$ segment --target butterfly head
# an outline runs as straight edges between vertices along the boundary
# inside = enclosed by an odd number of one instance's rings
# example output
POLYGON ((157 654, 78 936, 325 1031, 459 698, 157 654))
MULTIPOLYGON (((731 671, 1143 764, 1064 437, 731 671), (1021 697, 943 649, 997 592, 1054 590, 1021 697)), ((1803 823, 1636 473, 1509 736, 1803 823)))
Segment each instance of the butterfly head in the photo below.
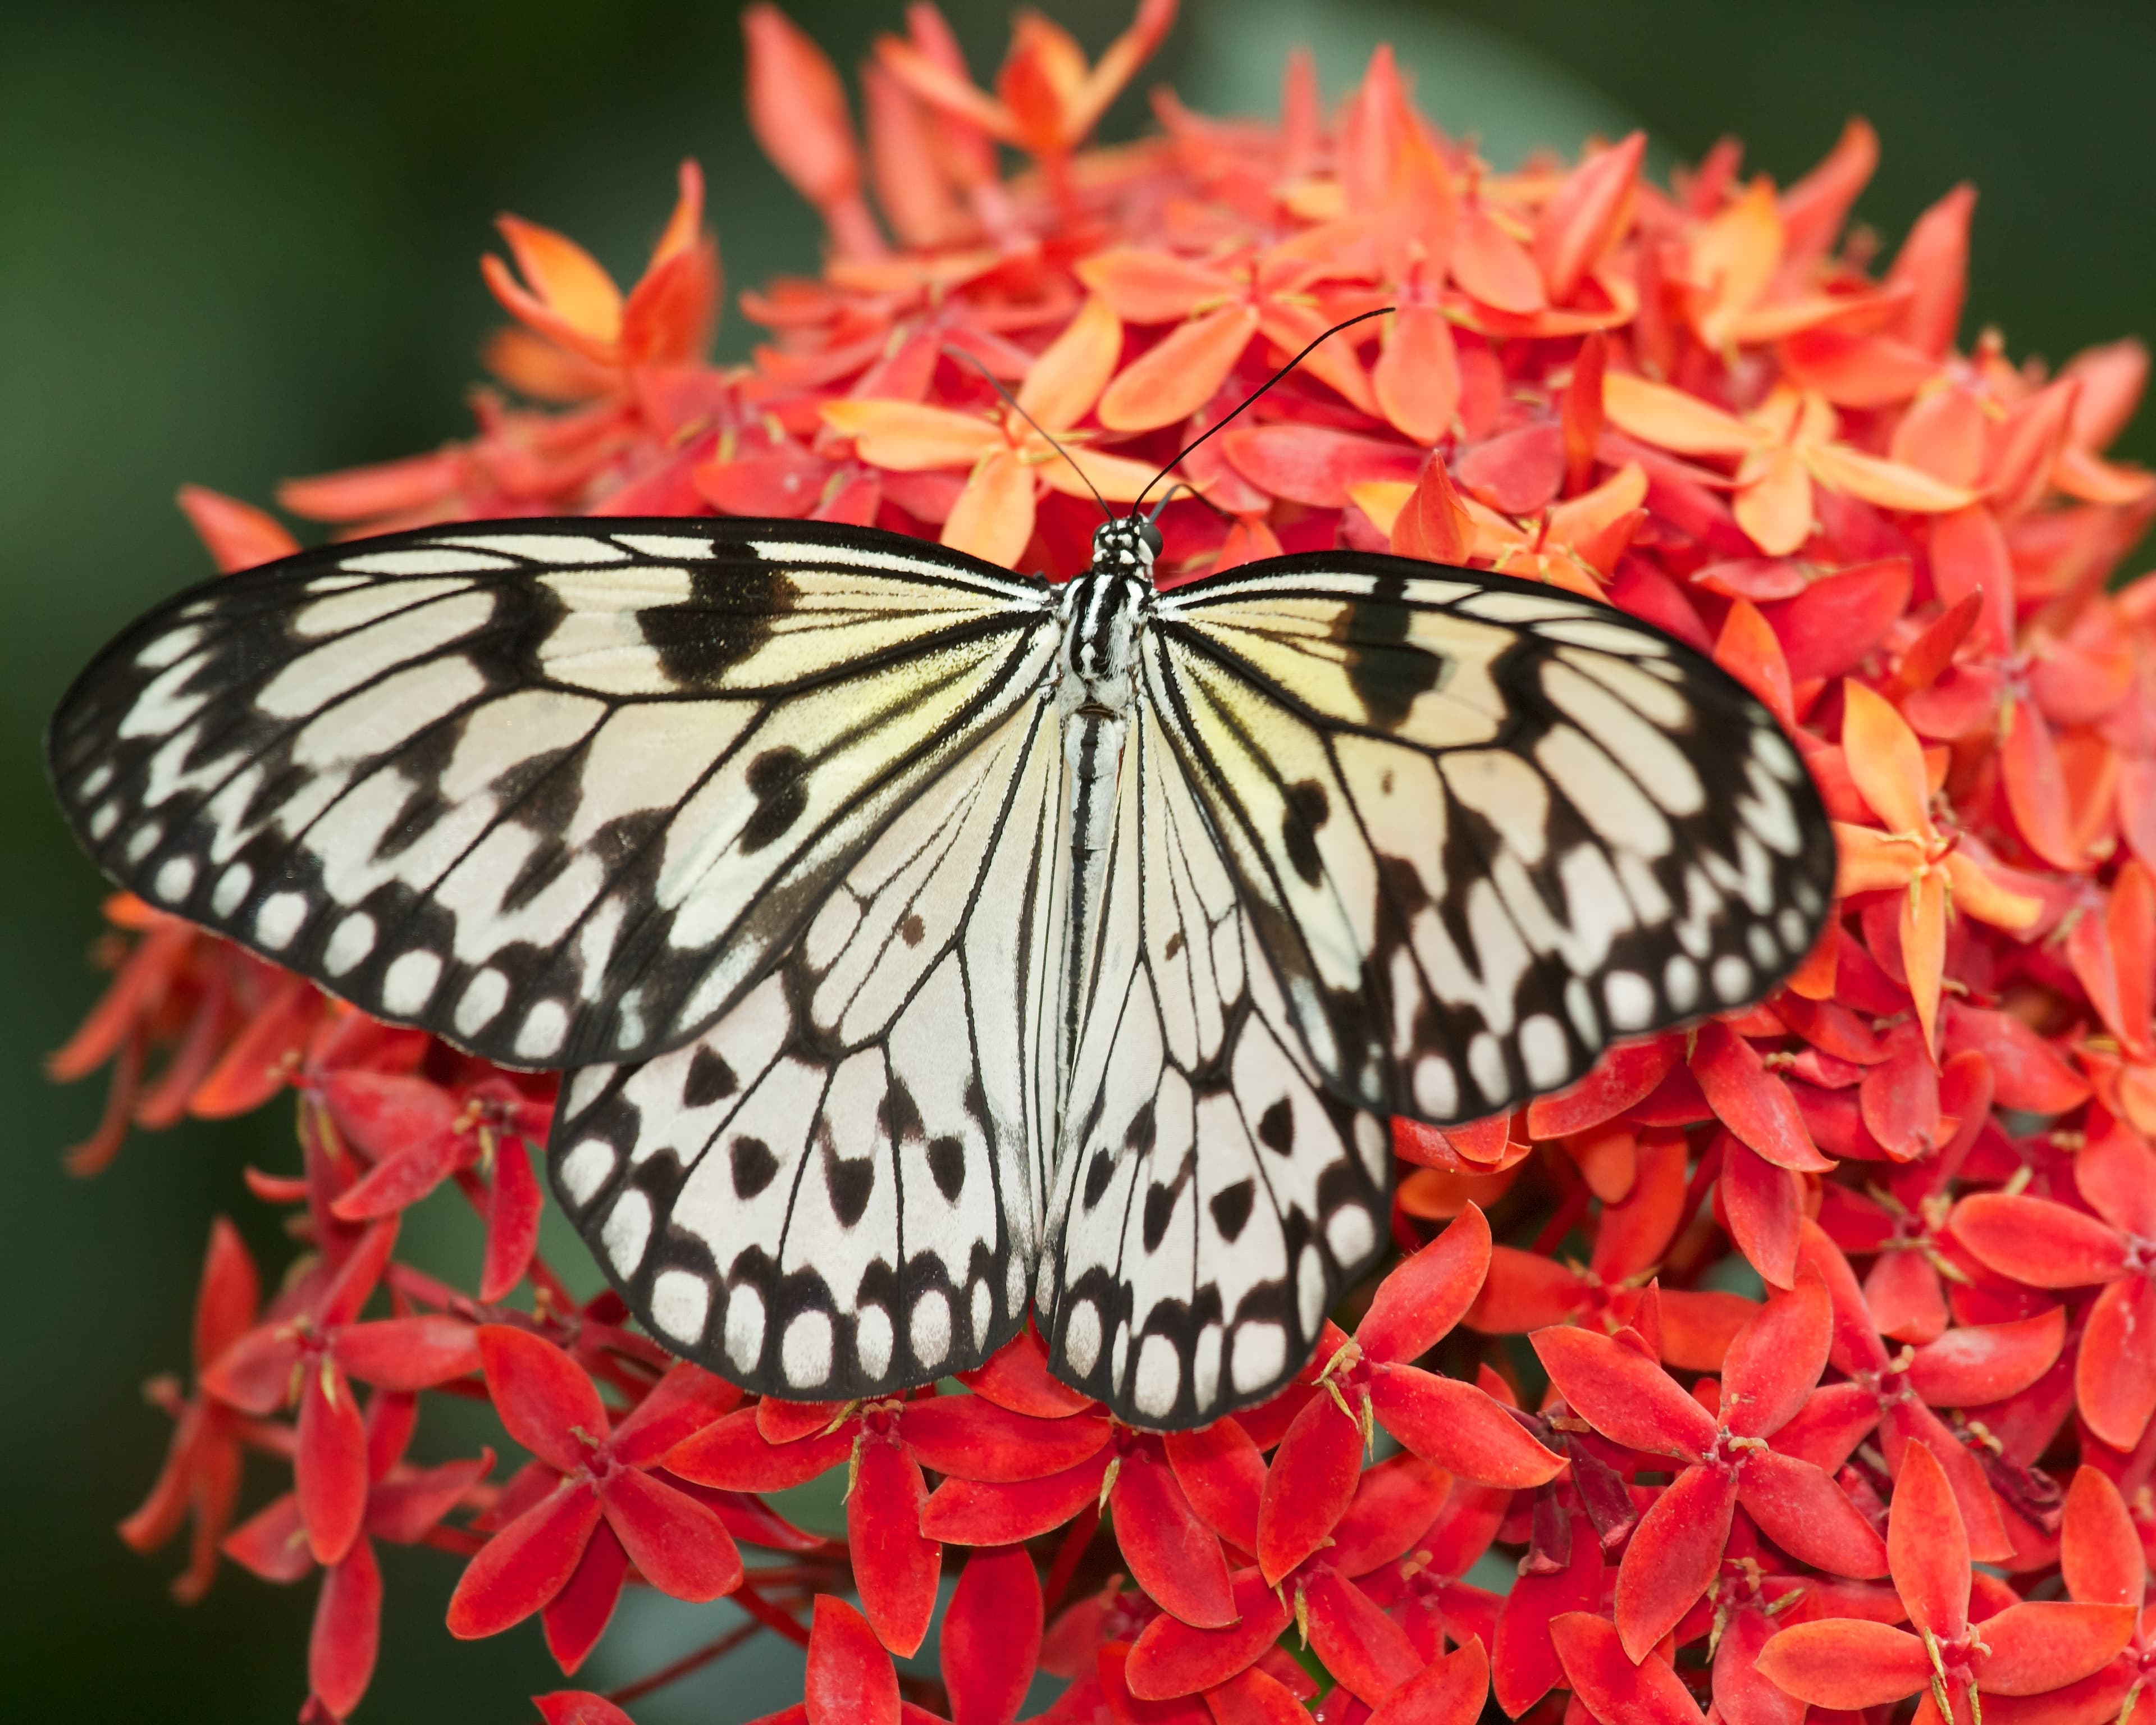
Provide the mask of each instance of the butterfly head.
POLYGON ((1108 520, 1095 531, 1092 542, 1091 570, 1104 575, 1126 574, 1148 579, 1163 542, 1158 527, 1150 520, 1135 515, 1108 520))

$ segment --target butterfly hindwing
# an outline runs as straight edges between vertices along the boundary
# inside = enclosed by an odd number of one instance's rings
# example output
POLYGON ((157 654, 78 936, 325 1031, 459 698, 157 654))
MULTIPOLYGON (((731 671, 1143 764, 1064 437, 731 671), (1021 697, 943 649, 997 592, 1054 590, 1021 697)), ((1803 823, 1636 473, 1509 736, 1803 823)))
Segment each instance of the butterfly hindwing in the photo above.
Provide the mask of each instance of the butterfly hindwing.
POLYGON ((680 1043, 724 1011, 791 941, 837 876, 978 735, 1029 699, 1053 663, 1053 614, 1046 590, 957 555, 866 531, 808 523, 576 521, 436 528, 312 552, 182 593, 122 637, 77 681, 54 722, 49 747, 55 783, 80 834, 106 870, 153 904, 212 927, 383 1018, 419 1024, 492 1060, 541 1067, 647 1055, 680 1043))
POLYGON ((1173 711, 1141 701, 1122 757, 1100 933, 1070 1086, 1037 1297, 1055 1371, 1135 1424, 1197 1425, 1270 1394, 1302 1367, 1340 1291, 1376 1252, 1383 1237, 1390 1148, 1385 1121, 1336 1095, 1306 1052, 1249 901, 1169 739, 1173 711))
POLYGON ((1830 832, 1803 764, 1766 708, 1701 655, 1614 609, 1506 578, 1335 553, 1273 561, 1163 596, 1152 628, 1161 701, 1182 718, 1170 733, 1209 817, 1224 834, 1310 1053, 1337 1091, 1367 1106, 1442 1123, 1480 1117, 1572 1082, 1613 1037, 1646 1033, 1758 999, 1810 949, 1831 896, 1835 862, 1830 832))
POLYGON ((634 1308, 670 1347, 754 1389, 834 1400, 878 1394, 977 1365, 1016 1330, 1027 1309, 1053 1137, 1063 752, 1052 706, 1035 702, 1007 717, 908 806, 833 888, 798 942, 747 997, 690 1044, 647 1063, 572 1074, 559 1108, 550 1153, 556 1191, 634 1308))

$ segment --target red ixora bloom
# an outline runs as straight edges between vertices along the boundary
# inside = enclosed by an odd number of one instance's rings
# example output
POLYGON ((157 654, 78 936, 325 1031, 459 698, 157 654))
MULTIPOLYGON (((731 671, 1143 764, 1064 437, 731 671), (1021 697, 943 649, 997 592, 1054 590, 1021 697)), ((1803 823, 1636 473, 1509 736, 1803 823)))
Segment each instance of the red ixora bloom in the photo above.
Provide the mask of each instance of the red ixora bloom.
MULTIPOLYGON (((1839 896, 1812 953, 1760 1004, 1611 1050, 1578 1086, 1484 1122, 1395 1124, 1394 1254, 1336 1311, 1307 1368, 1271 1401, 1192 1432, 1139 1430, 1054 1380, 1031 1328, 964 1380, 862 1404, 752 1400, 635 1332, 618 1295, 582 1300, 542 1247, 537 1170, 554 1086, 364 1017, 300 978, 127 896, 109 903, 105 995, 50 1065, 62 1079, 110 1069, 107 1106, 69 1166, 108 1166, 130 1130, 295 1101, 300 1155, 247 1176, 294 1238, 269 1296, 230 1224, 215 1227, 194 1310, 192 1384, 151 1384, 173 1423, 163 1471, 121 1533, 143 1551, 190 1532, 181 1597, 199 1596, 221 1551, 275 1581, 320 1573, 307 1712, 341 1717, 368 1686, 385 1569, 459 1558, 449 1631, 538 1633, 565 1674, 593 1669, 627 1588, 727 1604, 701 1649, 619 1687, 538 1697, 549 1725, 623 1725, 651 1688, 767 1635, 806 1647, 807 1683, 788 1725, 1009 1725, 1041 1675, 1068 1685, 1042 1717, 1076 1725, 1466 1725, 1486 1702, 1535 1724, 1789 1725, 1901 1705, 2001 1725, 2148 1725, 2156 1644, 2144 1589, 2156 1510, 2156 584, 2110 582, 2156 513, 2156 480, 2107 457, 2147 380, 2141 345, 2117 341, 2046 372, 1989 334, 1958 347, 1975 197, 1950 189, 1880 264, 1846 223, 1881 146, 1860 120, 1810 175, 1778 187, 1727 143, 1661 185, 1638 135, 1502 172, 1417 109, 1389 49, 1328 110, 1307 55, 1290 59, 1276 125, 1202 117, 1157 90, 1152 134, 1099 148, 1091 133, 1175 23, 1173 0, 1136 3, 1097 59, 1031 13, 988 77, 926 0, 893 11, 862 72, 859 128, 837 69, 773 5, 746 10, 750 129, 829 230, 821 267, 739 295, 762 340, 745 364, 710 362, 722 279, 695 163, 652 196, 653 247, 627 286, 565 234, 509 216, 482 275, 506 313, 469 439, 283 488, 286 511, 349 533, 492 516, 747 515, 875 526, 1065 579, 1086 562, 1099 490, 1124 500, 1324 327, 1375 310, 1194 453, 1160 521, 1165 583, 1281 553, 1383 551, 1536 581, 1653 621, 1758 692, 1804 757, 1835 825, 1839 896), (531 1458, 496 1486, 482 1457, 407 1459, 420 1409, 454 1396, 531 1458), (449 1186, 481 1214, 485 1240, 413 1262, 403 1213, 449 1186), (827 1476, 845 1507, 831 1538, 793 1525, 775 1496, 827 1476), (275 1479, 265 1510, 232 1528, 247 1467, 275 1479)), ((298 548, 272 514, 192 486, 179 499, 219 570, 245 570, 298 548)))

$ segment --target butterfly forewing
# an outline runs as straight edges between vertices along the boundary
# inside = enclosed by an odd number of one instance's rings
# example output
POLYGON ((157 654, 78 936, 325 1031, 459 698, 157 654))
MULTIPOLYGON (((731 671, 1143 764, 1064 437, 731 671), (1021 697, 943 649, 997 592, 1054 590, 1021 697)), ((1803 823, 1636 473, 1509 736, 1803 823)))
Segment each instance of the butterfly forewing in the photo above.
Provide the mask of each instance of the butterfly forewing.
POLYGON ((780 955, 844 870, 976 738, 1031 699, 1052 664, 1053 614, 1045 590, 961 557, 879 534, 804 523, 511 523, 423 531, 311 552, 183 593, 124 636, 77 682, 54 723, 49 751, 63 803, 101 865, 151 903, 209 925, 383 1017, 423 1025, 493 1060, 544 1067, 647 1055, 679 1044, 720 1014, 780 955))
POLYGON ((1483 1117, 1578 1078, 1612 1037, 1647 1032, 1758 999, 1810 948, 1830 900, 1835 864, 1830 834, 1808 775, 1768 711, 1724 672, 1677 642, 1614 610, 1525 583, 1338 553, 1273 562, 1163 597, 1152 624, 1158 703, 1183 720, 1170 733, 1259 920, 1310 1055, 1337 1091, 1363 1104, 1441 1123, 1483 1117))

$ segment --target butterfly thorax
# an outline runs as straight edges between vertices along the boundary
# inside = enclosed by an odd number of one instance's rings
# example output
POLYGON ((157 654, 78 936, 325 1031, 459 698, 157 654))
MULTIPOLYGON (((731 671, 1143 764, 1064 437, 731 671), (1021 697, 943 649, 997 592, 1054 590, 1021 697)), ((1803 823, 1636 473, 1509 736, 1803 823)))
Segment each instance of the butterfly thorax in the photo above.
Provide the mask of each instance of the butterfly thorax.
POLYGON ((1108 521, 1095 532, 1091 567, 1066 588, 1061 610, 1065 629, 1057 702, 1067 722, 1073 714, 1091 711, 1102 716, 1123 715, 1135 697, 1132 675, 1138 634, 1153 597, 1154 530, 1141 519, 1127 518, 1108 521))

